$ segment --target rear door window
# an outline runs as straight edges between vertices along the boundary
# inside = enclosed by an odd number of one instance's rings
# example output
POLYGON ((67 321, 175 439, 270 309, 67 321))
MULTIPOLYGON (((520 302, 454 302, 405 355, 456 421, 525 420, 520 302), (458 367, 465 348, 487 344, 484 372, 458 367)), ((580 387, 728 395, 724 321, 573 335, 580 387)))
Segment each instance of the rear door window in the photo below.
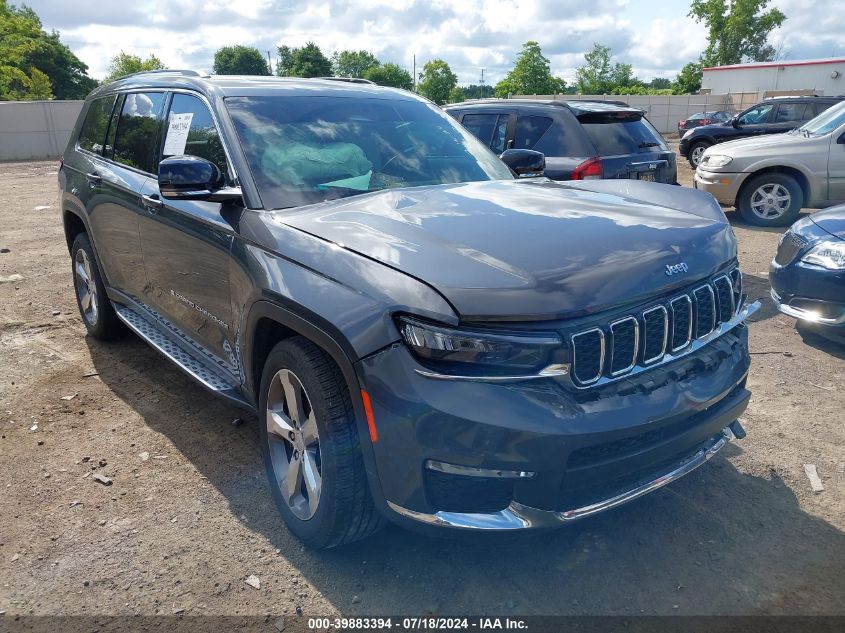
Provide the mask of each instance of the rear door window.
POLYGON ((162 131, 163 114, 167 93, 159 92, 152 93, 130 93, 125 96, 118 123, 114 144, 113 157, 115 161, 151 174, 157 171, 159 147, 162 131))
POLYGON ((90 105, 81 129, 78 144, 81 149, 102 155, 113 107, 116 99, 115 94, 107 97, 95 99, 90 105))
POLYGON ((517 120, 514 139, 513 147, 517 149, 533 149, 541 138, 552 124, 552 119, 548 117, 536 116, 519 116, 517 120))
POLYGON ((781 123, 799 122, 804 120, 804 112, 807 107, 805 103, 797 102, 792 103, 779 103, 773 123, 783 124, 781 123))
POLYGON ((578 117, 585 131, 601 156, 610 156, 632 154, 657 151, 665 148, 665 144, 657 131, 644 119, 638 115, 634 116, 627 113, 588 113, 578 117))

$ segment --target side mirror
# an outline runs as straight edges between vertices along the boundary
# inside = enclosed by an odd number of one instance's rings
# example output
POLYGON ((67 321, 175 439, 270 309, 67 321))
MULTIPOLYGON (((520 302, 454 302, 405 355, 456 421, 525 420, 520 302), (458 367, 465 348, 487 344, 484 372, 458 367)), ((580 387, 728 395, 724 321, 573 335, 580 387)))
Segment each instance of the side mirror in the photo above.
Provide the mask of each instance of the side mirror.
POLYGON ((500 159, 519 177, 542 176, 545 169, 545 158, 543 153, 531 150, 523 149, 507 149, 500 155, 500 159))
POLYGON ((161 195, 166 199, 179 200, 199 200, 217 202, 226 202, 242 198, 241 188, 224 186, 222 174, 216 165, 206 159, 189 155, 183 155, 166 158, 160 162, 158 170, 158 184, 161 195))
POLYGON ((738 129, 740 127, 738 117, 734 116, 736 117, 731 118, 730 123, 733 127, 738 129))

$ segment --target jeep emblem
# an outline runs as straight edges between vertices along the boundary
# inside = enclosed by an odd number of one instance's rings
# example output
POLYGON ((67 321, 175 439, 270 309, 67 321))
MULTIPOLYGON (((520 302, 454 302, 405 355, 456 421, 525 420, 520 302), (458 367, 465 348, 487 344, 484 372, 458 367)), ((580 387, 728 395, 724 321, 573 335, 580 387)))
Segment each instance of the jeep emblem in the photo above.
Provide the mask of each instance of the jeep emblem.
POLYGON ((665 273, 668 277, 676 274, 688 272, 688 266, 683 262, 673 265, 666 265, 665 269, 665 273))

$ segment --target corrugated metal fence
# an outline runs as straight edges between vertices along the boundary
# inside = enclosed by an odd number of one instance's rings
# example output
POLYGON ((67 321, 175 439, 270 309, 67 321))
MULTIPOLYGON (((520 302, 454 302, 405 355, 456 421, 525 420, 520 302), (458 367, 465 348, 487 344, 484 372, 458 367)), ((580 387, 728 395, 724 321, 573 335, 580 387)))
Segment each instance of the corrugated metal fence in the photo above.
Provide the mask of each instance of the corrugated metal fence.
MULTIPOLYGON (((56 158, 64 151, 83 101, 32 101, 28 102, 0 102, 0 161, 23 160, 56 158)), ((713 110, 739 111, 760 101, 765 95, 757 92, 716 95, 712 94, 690 95, 553 95, 513 98, 532 98, 568 100, 583 100, 596 99, 624 101, 630 105, 645 110, 649 119, 661 133, 677 132, 677 121, 697 112, 713 110)))
POLYGON ((43 159, 54 159, 61 155, 67 144, 75 123, 84 101, 52 101, 4 102, 0 101, 0 161, 43 159))

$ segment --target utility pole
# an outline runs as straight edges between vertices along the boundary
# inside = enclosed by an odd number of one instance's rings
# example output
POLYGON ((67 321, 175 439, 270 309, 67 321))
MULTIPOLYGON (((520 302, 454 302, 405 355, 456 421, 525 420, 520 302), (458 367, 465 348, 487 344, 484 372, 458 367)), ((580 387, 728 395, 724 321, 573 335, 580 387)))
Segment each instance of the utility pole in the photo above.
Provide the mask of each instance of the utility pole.
POLYGON ((416 57, 414 53, 413 58, 413 91, 416 92, 416 84, 417 80, 416 69, 416 57))
POLYGON ((479 99, 483 99, 484 92, 483 87, 484 89, 484 70, 485 70, 482 66, 481 70, 480 89, 480 94, 479 99))
POLYGON ((273 70, 270 52, 271 51, 267 50, 268 65, 271 76, 273 74, 273 70))

